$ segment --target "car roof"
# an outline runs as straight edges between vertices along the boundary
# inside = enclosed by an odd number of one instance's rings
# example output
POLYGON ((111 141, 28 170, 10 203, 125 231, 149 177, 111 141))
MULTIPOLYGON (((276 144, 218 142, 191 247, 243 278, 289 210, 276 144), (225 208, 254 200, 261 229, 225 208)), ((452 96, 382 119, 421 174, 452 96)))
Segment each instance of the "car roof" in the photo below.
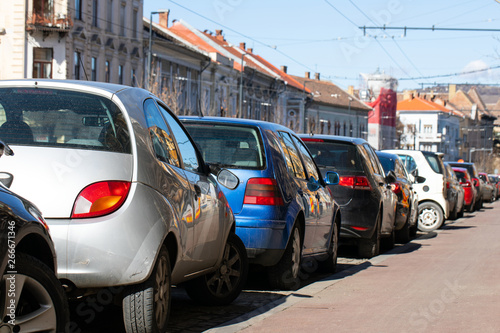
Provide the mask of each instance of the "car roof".
POLYGON ((53 88, 57 88, 73 90, 87 90, 85 91, 97 90, 111 94, 116 94, 121 91, 129 89, 142 89, 140 88, 135 88, 128 86, 110 83, 92 81, 70 80, 46 79, 20 79, 16 80, 0 80, 0 88, 5 87, 11 88, 12 87, 53 88))
POLYGON ((293 131, 286 127, 282 125, 275 123, 265 121, 249 119, 241 118, 219 117, 214 117, 206 116, 202 117, 198 116, 177 116, 182 121, 193 121, 219 123, 242 125, 256 126, 265 129, 278 130, 290 132, 294 133, 293 131))
POLYGON ((322 135, 324 134, 317 135, 313 135, 301 133, 302 134, 296 134, 300 137, 303 138, 307 138, 318 139, 336 141, 352 143, 358 145, 366 143, 368 143, 367 141, 361 138, 351 137, 346 136, 328 135, 322 135))
POLYGON ((395 160, 402 159, 396 154, 377 150, 376 153, 378 156, 387 158, 395 160))

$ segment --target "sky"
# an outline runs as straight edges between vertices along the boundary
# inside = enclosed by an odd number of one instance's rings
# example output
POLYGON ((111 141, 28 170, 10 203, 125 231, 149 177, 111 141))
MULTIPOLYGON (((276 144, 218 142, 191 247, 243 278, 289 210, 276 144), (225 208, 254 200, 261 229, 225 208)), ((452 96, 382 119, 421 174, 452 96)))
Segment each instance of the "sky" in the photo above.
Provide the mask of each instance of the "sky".
MULTIPOLYGON (((289 75, 305 76, 305 72, 320 73, 321 80, 328 80, 345 89, 350 85, 360 89, 364 86, 361 73, 370 74, 379 71, 398 79, 398 90, 423 88, 438 84, 500 84, 500 0, 308 0, 144 0, 143 15, 149 19, 151 11, 170 9, 169 24, 174 20, 182 20, 202 31, 207 30, 213 32, 221 28, 227 42, 237 45, 242 42, 277 67, 287 66, 289 75), (359 27, 384 27, 406 28, 406 32, 402 29, 360 29, 359 27), (466 31, 462 29, 491 29, 499 31, 466 31), (452 30, 429 30, 433 28, 452 30)), ((158 15, 153 15, 153 21, 158 22, 158 15)))

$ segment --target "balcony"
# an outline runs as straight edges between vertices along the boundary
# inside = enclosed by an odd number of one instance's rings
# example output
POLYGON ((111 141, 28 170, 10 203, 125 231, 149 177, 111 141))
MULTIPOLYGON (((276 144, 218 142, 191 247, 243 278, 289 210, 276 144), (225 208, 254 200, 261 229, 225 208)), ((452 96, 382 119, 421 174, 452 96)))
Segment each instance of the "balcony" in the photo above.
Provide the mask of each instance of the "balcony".
POLYGON ((44 33, 57 32, 62 33, 66 33, 70 31, 73 25, 72 20, 64 14, 59 13, 57 14, 31 13, 33 14, 29 15, 26 23, 26 27, 27 31, 31 32, 38 31, 43 31, 44 33))

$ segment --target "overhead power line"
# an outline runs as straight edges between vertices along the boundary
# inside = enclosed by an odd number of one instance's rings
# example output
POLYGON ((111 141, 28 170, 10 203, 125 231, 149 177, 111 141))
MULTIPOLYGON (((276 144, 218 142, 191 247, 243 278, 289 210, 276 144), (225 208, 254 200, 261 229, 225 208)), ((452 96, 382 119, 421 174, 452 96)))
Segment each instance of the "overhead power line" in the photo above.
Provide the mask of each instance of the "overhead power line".
POLYGON ((500 68, 500 66, 492 66, 494 67, 489 67, 487 68, 474 70, 461 72, 460 73, 444 74, 440 75, 428 76, 409 78, 401 78, 398 80, 413 80, 426 79, 439 78, 455 76, 477 73, 500 68))
POLYGON ((471 28, 445 28, 437 27, 433 26, 429 28, 429 27, 389 27, 385 26, 359 26, 358 28, 363 30, 365 36, 366 34, 366 30, 404 30, 404 36, 406 36, 406 30, 421 30, 442 31, 460 31, 483 32, 500 32, 500 29, 487 29, 475 28, 477 29, 471 28))

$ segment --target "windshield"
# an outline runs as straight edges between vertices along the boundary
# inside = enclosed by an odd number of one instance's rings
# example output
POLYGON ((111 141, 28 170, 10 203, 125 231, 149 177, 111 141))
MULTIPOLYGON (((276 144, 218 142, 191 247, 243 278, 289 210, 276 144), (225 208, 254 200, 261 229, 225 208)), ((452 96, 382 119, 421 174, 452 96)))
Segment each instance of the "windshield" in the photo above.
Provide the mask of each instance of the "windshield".
POLYGON ((259 169, 264 169, 264 155, 262 141, 258 129, 252 126, 224 124, 193 122, 188 121, 183 123, 202 153, 204 160, 208 163, 230 168, 259 169))
POLYGON ((115 104, 106 98, 82 92, 53 89, 33 88, 0 88, 0 139, 11 145, 22 145, 54 147, 79 148, 126 153, 130 153, 130 137, 125 119, 123 115, 115 104))

